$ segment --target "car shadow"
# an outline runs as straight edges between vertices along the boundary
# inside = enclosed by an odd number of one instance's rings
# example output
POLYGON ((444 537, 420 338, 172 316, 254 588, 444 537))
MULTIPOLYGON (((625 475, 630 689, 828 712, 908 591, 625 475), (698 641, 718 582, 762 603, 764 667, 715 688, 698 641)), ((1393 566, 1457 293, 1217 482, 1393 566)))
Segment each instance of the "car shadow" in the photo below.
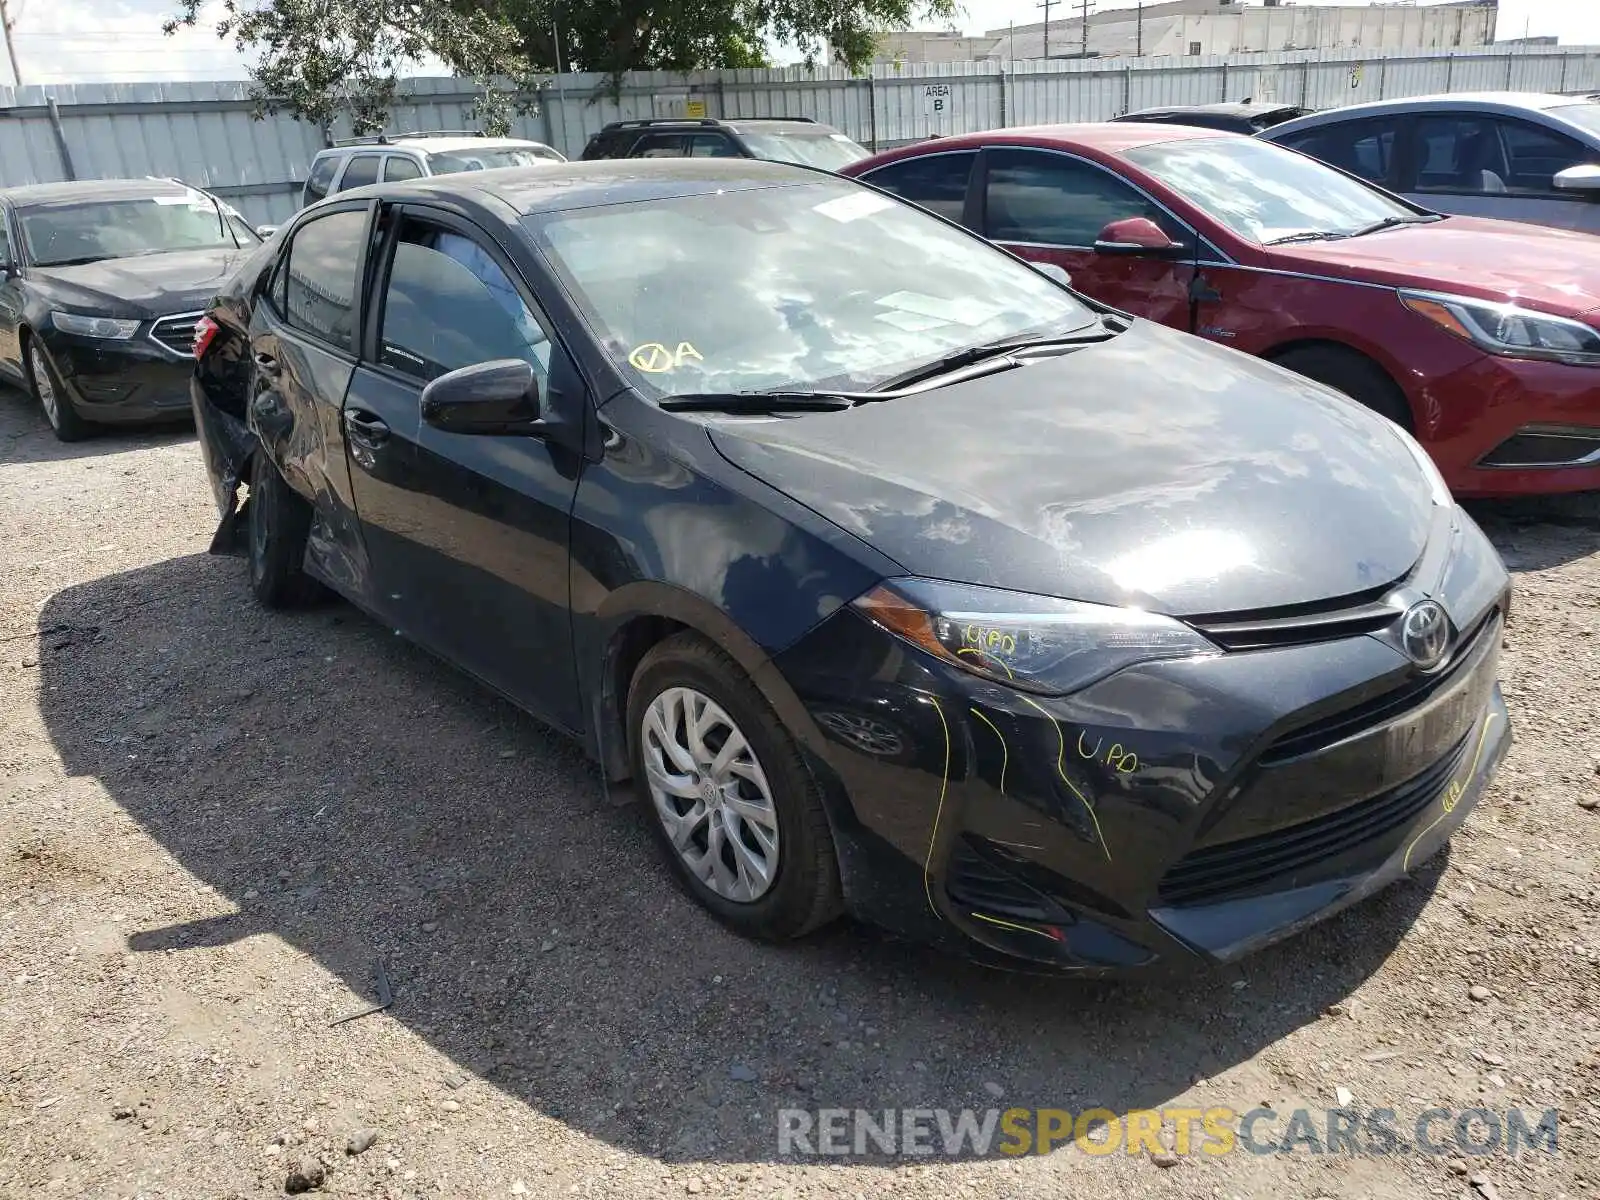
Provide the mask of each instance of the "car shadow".
POLYGON ((238 914, 132 932, 132 950, 181 952, 274 934, 343 979, 354 994, 328 1021, 373 1003, 375 962, 381 961, 395 1001, 387 1014, 505 1093, 614 1146, 671 1162, 752 1162, 776 1159, 779 1108, 991 1107, 996 1083, 1009 1104, 1126 1110, 1158 1106, 1319 1018, 1383 964, 1435 888, 1444 860, 1327 923, 1234 967, 1175 982, 1105 984, 994 973, 889 940, 848 921, 785 948, 753 944, 726 932, 671 885, 637 808, 608 806, 595 773, 575 747, 343 604, 290 615, 265 613, 249 600, 241 561, 200 554, 86 582, 53 596, 40 615, 41 708, 68 772, 93 777, 181 866, 238 909, 238 914))
POLYGON ((1496 546, 1510 571, 1515 572, 1547 570, 1591 555, 1600 549, 1600 492, 1568 495, 1470 501, 1462 503, 1496 546))
POLYGON ((0 384, 0 456, 6 463, 38 463, 85 459, 175 443, 195 436, 192 420, 184 414, 168 422, 124 428, 103 426, 80 442, 64 443, 56 437, 43 412, 30 395, 11 385, 0 384))

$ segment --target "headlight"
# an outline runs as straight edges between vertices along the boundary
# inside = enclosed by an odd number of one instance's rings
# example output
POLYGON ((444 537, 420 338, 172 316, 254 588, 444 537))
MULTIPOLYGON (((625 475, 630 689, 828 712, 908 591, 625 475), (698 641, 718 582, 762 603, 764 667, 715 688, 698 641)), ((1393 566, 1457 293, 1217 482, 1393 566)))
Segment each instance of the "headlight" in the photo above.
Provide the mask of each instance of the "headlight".
POLYGON ((1574 365, 1600 366, 1600 331, 1579 321, 1512 306, 1437 293, 1400 291, 1401 303, 1454 335, 1470 341, 1490 353, 1504 356, 1557 361, 1574 365))
POLYGON ((94 338, 117 340, 129 340, 136 334, 142 322, 136 319, 120 319, 90 316, 53 311, 51 316, 54 327, 65 333, 94 338))
POLYGON ((1448 508, 1453 505, 1454 499, 1441 473, 1429 454, 1411 434, 1394 422, 1386 422, 1392 431, 1402 442, 1415 461, 1419 469, 1428 480, 1434 505, 1448 508))
POLYGON ((1217 654, 1218 647, 1177 620, 1148 612, 969 585, 901 577, 879 586, 853 602, 855 608, 881 627, 938 658, 977 675, 1026 690, 1054 695, 1074 691, 1129 665, 1150 660, 1217 654))

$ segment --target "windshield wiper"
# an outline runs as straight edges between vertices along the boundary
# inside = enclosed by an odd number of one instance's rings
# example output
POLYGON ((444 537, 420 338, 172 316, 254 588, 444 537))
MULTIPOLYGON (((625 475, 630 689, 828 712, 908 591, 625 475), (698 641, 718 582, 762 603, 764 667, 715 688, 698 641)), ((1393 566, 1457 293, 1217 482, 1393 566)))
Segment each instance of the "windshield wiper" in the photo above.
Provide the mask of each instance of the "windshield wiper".
POLYGON ((52 261, 36 263, 35 265, 41 268, 49 268, 67 266, 86 265, 102 261, 106 261, 112 256, 104 255, 91 255, 52 261))
POLYGON ((794 390, 765 392, 689 393, 665 397, 659 401, 659 406, 666 411, 720 411, 736 413, 820 412, 847 410, 860 402, 879 397, 860 394, 825 391, 814 392, 794 390))
POLYGON ((1346 236, 1342 234, 1323 231, 1306 230, 1271 239, 1262 244, 1269 246, 1312 241, 1331 240, 1346 236))
POLYGON ((1403 216, 1390 216, 1361 227, 1343 236, 1350 237, 1358 237, 1396 227, 1413 224, 1432 223, 1444 218, 1439 214, 1414 214, 1403 216))
MULTIPOLYGON (((893 392, 899 393, 910 385, 930 380, 961 369, 992 362, 997 370, 1019 365, 1023 359, 1067 352, 1085 345, 1105 341, 1115 336, 1121 330, 1101 324, 1094 333, 1071 336, 1033 337, 1006 340, 979 345, 960 350, 886 380, 873 390, 875 396, 893 392)), ((963 374, 962 379, 973 377, 963 374)))

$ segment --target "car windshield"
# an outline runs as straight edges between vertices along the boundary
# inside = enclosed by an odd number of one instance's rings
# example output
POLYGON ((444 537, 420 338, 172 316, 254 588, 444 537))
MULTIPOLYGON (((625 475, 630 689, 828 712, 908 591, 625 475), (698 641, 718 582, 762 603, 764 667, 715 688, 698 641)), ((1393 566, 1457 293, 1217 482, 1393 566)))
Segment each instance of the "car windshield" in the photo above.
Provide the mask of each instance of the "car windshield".
POLYGON ((1566 120, 1581 127, 1594 134, 1600 134, 1600 103, 1589 101, 1553 107, 1547 110, 1549 114, 1566 120))
POLYGON ((741 136, 752 152, 758 157, 837 171, 852 163, 869 156, 869 151, 844 135, 836 132, 751 131, 742 128, 741 136))
POLYGON ((1264 244, 1292 237, 1344 236, 1389 219, 1405 219, 1419 215, 1413 209, 1313 159, 1267 142, 1246 138, 1206 139, 1160 143, 1124 151, 1123 157, 1161 181, 1237 235, 1264 244))
POLYGON ((1097 326, 1097 314, 1057 284, 1014 258, 916 208, 839 179, 817 178, 815 182, 716 192, 533 216, 525 220, 618 366, 649 394, 866 388, 959 350, 1019 336, 1061 334, 1097 326))
POLYGON ((566 162, 565 158, 552 148, 541 145, 529 145, 429 153, 427 157, 430 169, 434 175, 508 167, 521 167, 566 162))
POLYGON ((19 209, 18 216, 30 259, 35 265, 44 267, 174 251, 237 246, 240 240, 218 206, 204 193, 193 191, 181 194, 159 195, 120 200, 59 203, 19 209))

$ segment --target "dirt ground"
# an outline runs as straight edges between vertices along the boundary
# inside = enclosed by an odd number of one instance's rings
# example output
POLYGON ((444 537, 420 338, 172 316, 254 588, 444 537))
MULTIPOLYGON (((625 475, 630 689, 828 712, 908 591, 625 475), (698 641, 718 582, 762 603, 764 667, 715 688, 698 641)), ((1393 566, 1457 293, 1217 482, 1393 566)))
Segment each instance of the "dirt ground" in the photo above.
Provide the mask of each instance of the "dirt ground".
POLYGON ((1600 500, 1475 507, 1516 575, 1517 604, 1504 671, 1517 741, 1494 789, 1447 851, 1404 884, 1236 968, 1176 985, 1091 985, 983 973, 844 924, 793 948, 756 947, 725 932, 671 887, 634 808, 610 808, 577 750, 347 607, 271 616, 248 602, 243 561, 205 554, 216 517, 191 432, 118 435, 62 447, 17 393, 0 391, 0 1197, 242 1197, 281 1195, 296 1163, 326 1163, 323 1192, 396 1197, 599 1196, 1350 1197, 1587 1197, 1600 1195, 1600 835, 1596 679, 1600 671, 1600 500), (1066 1148, 1025 1158, 800 1160, 777 1155, 779 1108, 1214 1107, 1326 1108, 1397 1109, 1402 1129, 1426 1108, 1560 1111, 1558 1153, 1189 1155, 1177 1161, 1066 1148), (375 1003, 381 959, 394 1005, 379 1015, 330 1024, 375 1003), (361 1130, 377 1131, 370 1150, 346 1153, 361 1130))

